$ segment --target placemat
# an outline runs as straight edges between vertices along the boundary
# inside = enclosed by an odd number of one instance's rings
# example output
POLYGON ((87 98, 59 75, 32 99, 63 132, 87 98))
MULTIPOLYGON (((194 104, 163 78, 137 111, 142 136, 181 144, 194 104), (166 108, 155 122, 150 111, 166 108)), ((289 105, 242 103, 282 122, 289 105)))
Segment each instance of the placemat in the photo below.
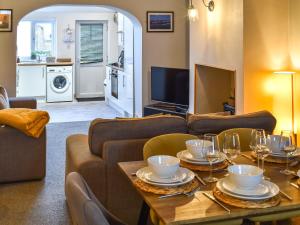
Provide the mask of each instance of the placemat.
POLYGON ((195 179, 188 183, 180 186, 172 187, 160 187, 148 184, 139 179, 137 179, 134 181, 134 185, 143 191, 155 194, 165 195, 166 194, 185 193, 191 192, 191 191, 200 186, 199 182, 195 179))
MULTIPOLYGON (((286 164, 286 158, 278 157, 277 157, 270 156, 266 157, 264 161, 267 162, 282 164, 286 164)), ((256 153, 255 152, 251 152, 251 156, 255 159, 257 159, 256 153)), ((290 158, 289 160, 290 162, 294 160, 296 158, 294 157, 295 158, 290 158)))
POLYGON ((229 205, 241 208, 247 208, 251 209, 266 208, 273 207, 279 204, 281 200, 280 196, 278 195, 266 200, 244 200, 232 197, 225 194, 220 191, 220 190, 216 188, 213 190, 213 194, 217 200, 218 200, 229 205))
MULTIPOLYGON (((199 165, 188 163, 184 161, 180 161, 180 166, 183 167, 187 168, 194 171, 198 171, 207 172, 211 170, 211 169, 210 165, 199 165)), ((224 169, 228 167, 228 163, 226 160, 220 163, 214 164, 213 165, 213 171, 216 171, 224 169)))

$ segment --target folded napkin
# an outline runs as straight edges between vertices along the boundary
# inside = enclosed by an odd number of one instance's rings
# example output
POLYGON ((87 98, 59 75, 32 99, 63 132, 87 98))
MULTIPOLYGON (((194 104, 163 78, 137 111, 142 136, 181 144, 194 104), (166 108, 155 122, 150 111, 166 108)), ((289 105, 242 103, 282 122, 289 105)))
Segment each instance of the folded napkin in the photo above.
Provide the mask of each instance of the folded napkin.
POLYGON ((49 115, 46 111, 42 111, 33 109, 17 108, 10 108, 6 109, 0 110, 0 124, 9 126, 17 129, 29 136, 36 138, 38 138, 42 133, 46 125, 49 121, 49 115))

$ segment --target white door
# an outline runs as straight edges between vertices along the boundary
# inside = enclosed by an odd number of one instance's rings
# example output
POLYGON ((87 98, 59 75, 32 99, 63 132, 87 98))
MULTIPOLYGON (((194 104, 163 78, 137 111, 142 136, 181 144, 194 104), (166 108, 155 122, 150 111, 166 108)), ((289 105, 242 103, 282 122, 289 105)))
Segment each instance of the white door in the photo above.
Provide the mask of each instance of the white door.
POLYGON ((76 98, 85 98, 104 97, 104 82, 106 70, 105 67, 107 63, 107 21, 77 21, 76 24, 76 98))

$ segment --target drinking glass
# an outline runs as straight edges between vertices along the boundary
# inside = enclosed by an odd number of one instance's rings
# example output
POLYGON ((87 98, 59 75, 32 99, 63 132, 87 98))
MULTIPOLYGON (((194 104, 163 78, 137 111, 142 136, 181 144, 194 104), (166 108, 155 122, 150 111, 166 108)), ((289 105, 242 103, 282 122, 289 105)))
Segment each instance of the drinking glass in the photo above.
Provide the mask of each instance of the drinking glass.
POLYGON ((264 161, 266 157, 270 155, 271 151, 271 150, 267 145, 267 139, 265 133, 265 131, 261 129, 260 129, 256 131, 256 152, 257 156, 261 158, 262 164, 261 163, 261 168, 264 172, 264 161))
POLYGON ((280 146, 282 151, 285 152, 286 156, 286 167, 285 169, 280 171, 282 173, 286 175, 289 175, 293 173, 294 172, 289 169, 289 158, 296 149, 295 141, 293 132, 292 131, 284 130, 285 131, 281 131, 280 146))
POLYGON ((236 133, 225 133, 223 145, 223 151, 230 160, 237 158, 241 151, 240 146, 240 142, 239 135, 236 133))
POLYGON ((209 177, 203 178, 208 182, 215 182, 219 180, 217 178, 212 176, 213 168, 213 162, 219 159, 220 157, 220 152, 219 147, 218 138, 216 134, 205 134, 204 136, 204 140, 210 141, 212 144, 212 146, 208 148, 203 151, 206 159, 207 159, 210 165, 210 173, 209 177))
MULTIPOLYGON (((249 145, 250 149, 255 152, 255 153, 257 153, 256 150, 257 143, 256 136, 257 131, 256 129, 252 129, 251 133, 251 137, 249 145)), ((259 162, 259 156, 256 154, 257 156, 257 167, 260 167, 259 162)))

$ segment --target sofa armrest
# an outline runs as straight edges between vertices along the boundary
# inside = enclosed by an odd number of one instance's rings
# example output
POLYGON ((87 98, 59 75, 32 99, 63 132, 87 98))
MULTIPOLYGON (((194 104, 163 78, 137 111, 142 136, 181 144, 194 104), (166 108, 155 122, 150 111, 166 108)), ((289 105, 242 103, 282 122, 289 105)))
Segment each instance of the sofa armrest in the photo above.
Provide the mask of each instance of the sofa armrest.
POLYGON ((8 126, 0 126, 0 183, 4 182, 19 181, 27 180, 40 179, 45 176, 46 168, 46 129, 39 138, 30 137, 21 132, 20 131, 8 126))
POLYGON ((77 172, 81 174, 84 178, 93 192, 96 196, 104 205, 106 201, 106 194, 105 189, 106 185, 105 166, 105 162, 99 157, 91 153, 89 149, 88 140, 88 135, 77 134, 79 135, 73 135, 68 137, 66 141, 66 167, 65 176, 72 172, 77 172))
POLYGON ((9 98, 10 107, 13 108, 23 108, 36 109, 37 107, 37 100, 35 98, 25 97, 19 97, 15 98, 9 98))

